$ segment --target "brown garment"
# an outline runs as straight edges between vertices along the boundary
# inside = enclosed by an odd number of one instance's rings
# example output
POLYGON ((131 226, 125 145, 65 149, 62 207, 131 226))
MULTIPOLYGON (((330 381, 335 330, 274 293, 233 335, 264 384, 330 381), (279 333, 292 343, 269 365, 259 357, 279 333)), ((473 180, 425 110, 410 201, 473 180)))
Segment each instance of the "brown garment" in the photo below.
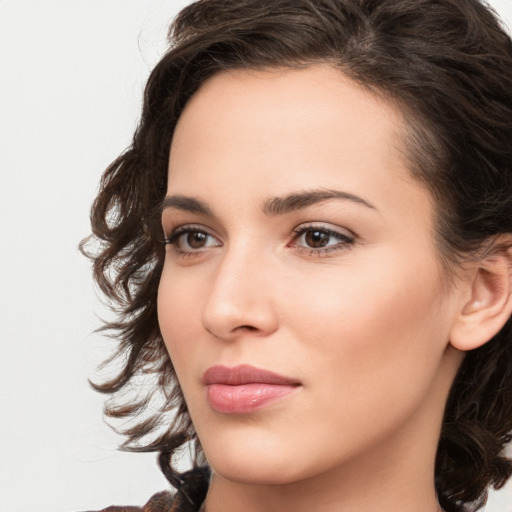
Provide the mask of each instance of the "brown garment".
POLYGON ((101 512, 174 512, 178 512, 179 509, 173 507, 176 495, 172 495, 170 492, 164 491, 153 495, 150 499, 142 508, 131 506, 110 506, 100 511, 101 512))
POLYGON ((152 496, 148 502, 143 507, 125 506, 110 506, 98 512, 201 512, 203 502, 208 488, 210 471, 208 467, 199 467, 182 474, 174 480, 178 483, 174 483, 178 488, 177 492, 173 493, 166 491, 160 492, 152 496))
MULTIPOLYGON (((143 507, 125 506, 110 506, 98 512, 180 512, 184 510, 183 505, 183 498, 178 493, 174 494, 164 491, 153 495, 147 503, 143 507)), ((190 510, 190 504, 185 510, 190 510)), ((199 507, 197 510, 199 512, 199 507)))

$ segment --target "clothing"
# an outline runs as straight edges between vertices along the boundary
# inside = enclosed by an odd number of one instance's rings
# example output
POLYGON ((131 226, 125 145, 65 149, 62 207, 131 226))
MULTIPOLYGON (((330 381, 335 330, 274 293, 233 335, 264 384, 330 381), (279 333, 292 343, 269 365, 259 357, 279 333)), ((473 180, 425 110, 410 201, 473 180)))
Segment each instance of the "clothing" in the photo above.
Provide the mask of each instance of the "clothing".
POLYGON ((172 512, 176 512, 179 510, 174 506, 176 501, 176 495, 172 495, 170 492, 164 491, 151 496, 151 498, 142 508, 130 506, 111 506, 101 510, 100 512, 172 512))
POLYGON ((178 477, 177 490, 174 494, 168 491, 160 492, 152 496, 148 502, 143 507, 125 506, 110 506, 98 512, 202 512, 202 504, 205 498, 209 483, 210 475, 210 470, 206 467, 196 468, 178 477))
POLYGON ((123 506, 111 506, 101 510, 100 512, 179 512, 190 511, 199 512, 200 508, 183 508, 183 502, 178 493, 172 494, 166 490, 153 495, 147 503, 143 507, 123 506))

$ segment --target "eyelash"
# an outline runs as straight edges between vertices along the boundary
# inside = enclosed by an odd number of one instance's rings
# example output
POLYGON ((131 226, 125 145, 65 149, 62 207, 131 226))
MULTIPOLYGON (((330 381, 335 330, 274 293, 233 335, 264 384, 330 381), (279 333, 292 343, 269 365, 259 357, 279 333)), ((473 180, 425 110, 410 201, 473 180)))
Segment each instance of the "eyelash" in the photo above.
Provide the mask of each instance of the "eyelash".
POLYGON ((294 229, 292 233, 292 242, 296 248, 302 252, 306 252, 308 256, 319 257, 334 252, 346 251, 351 249, 355 241, 355 237, 325 226, 321 224, 307 224, 305 225, 301 225, 294 229), (338 240, 336 244, 322 248, 300 247, 296 245, 297 241, 304 235, 311 231, 316 231, 334 238, 338 240))
MULTIPOLYGON (((297 226, 292 232, 290 241, 286 247, 294 247, 301 252, 306 254, 311 257, 320 257, 335 252, 347 251, 351 249, 355 241, 355 237, 325 226, 325 225, 315 223, 297 226), (301 237, 312 231, 318 232, 338 240, 338 243, 321 248, 302 247, 297 244, 301 237)), ((208 247, 195 250, 185 250, 181 249, 178 243, 180 237, 193 233, 200 234, 216 239, 218 238, 200 225, 184 225, 175 229, 169 236, 165 238, 165 245, 172 245, 179 256, 184 257, 190 257, 199 256, 208 250, 208 247)), ((219 245, 213 247, 221 246, 222 245, 219 241, 219 245)))
POLYGON ((165 245, 170 245, 174 246, 175 250, 180 256, 187 257, 192 257, 201 255, 205 251, 200 249, 196 250, 189 251, 181 249, 177 243, 176 243, 180 237, 193 233, 199 233, 204 235, 208 237, 217 238, 201 226, 199 225, 184 225, 175 229, 169 236, 165 238, 165 245))

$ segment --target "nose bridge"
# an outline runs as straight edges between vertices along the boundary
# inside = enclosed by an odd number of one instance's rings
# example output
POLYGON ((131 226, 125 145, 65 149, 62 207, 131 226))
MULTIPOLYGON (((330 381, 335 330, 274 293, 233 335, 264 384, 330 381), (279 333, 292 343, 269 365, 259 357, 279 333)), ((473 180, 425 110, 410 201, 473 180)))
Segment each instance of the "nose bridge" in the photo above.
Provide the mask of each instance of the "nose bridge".
POLYGON ((257 249, 249 239, 233 245, 227 249, 218 265, 209 288, 209 293, 203 311, 203 323, 206 329, 216 336, 222 338, 228 338, 234 335, 242 328, 261 333, 271 332, 275 327, 275 318, 270 287, 266 286, 267 277, 270 270, 262 251, 257 249))

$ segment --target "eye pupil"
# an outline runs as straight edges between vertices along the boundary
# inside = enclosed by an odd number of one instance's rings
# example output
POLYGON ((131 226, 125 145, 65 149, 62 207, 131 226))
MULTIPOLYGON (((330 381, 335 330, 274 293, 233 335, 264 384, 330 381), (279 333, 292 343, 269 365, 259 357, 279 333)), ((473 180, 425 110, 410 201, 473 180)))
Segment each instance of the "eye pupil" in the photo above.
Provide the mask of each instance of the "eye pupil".
POLYGON ((305 240, 308 245, 313 248, 318 248, 326 246, 328 243, 330 238, 329 234, 323 231, 317 230, 310 230, 305 235, 305 240))
POLYGON ((204 247, 204 246, 206 242, 207 236, 205 233, 197 232, 189 232, 187 235, 187 243, 190 247, 194 249, 198 249, 204 247))

